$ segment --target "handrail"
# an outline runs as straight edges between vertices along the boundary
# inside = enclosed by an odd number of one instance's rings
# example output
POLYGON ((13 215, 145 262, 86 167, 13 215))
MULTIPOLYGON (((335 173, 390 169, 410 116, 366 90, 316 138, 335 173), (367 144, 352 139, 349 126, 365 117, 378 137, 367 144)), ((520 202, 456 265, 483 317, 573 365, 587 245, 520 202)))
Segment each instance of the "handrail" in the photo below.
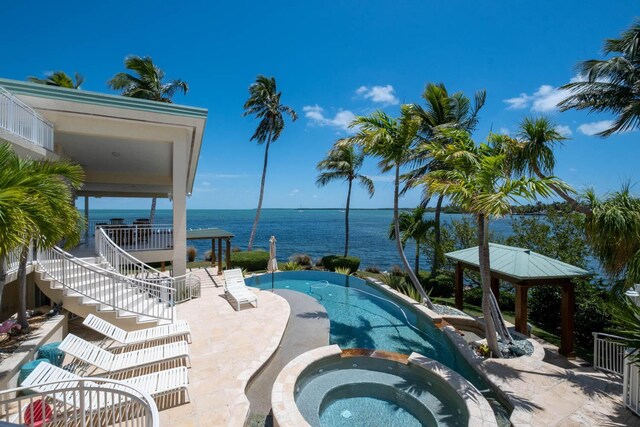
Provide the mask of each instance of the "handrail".
POLYGON ((112 240, 105 229, 101 227, 96 227, 95 244, 96 254, 116 271, 129 277, 132 276, 143 281, 167 281, 167 285, 175 290, 175 303, 183 302, 200 296, 200 290, 201 282, 199 277, 190 273, 180 276, 173 277, 152 267, 141 261, 123 249, 112 240))
POLYGON ((34 427, 39 426, 44 427, 66 425, 88 426, 93 425, 108 425, 118 427, 159 427, 159 413, 154 399, 147 393, 122 382, 109 379, 92 377, 48 382, 34 386, 14 388, 0 392, 0 421, 34 427))
POLYGON ((169 280, 160 280, 152 282, 121 274, 113 269, 106 269, 77 258, 57 247, 40 251, 38 258, 38 266, 66 289, 90 298, 113 309, 125 311, 158 319, 173 321, 173 306, 175 299, 175 289, 171 286, 169 280))
POLYGON ((50 151, 53 151, 54 131, 53 124, 45 119, 34 110, 5 89, 0 86, 0 128, 4 129, 50 151))
POLYGON ((614 373, 623 376, 625 352, 626 346, 615 340, 621 337, 601 332, 593 332, 594 342, 594 350, 593 354, 594 360, 594 367, 603 371, 614 373))

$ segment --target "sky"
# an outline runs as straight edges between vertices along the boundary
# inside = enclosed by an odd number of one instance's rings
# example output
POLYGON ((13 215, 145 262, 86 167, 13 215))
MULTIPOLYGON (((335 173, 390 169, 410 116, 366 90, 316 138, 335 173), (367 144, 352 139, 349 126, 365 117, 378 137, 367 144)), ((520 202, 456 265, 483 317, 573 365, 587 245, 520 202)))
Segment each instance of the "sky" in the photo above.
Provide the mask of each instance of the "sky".
MULTIPOLYGON (((175 103, 206 108, 209 112, 194 189, 187 206, 192 209, 248 209, 256 207, 265 148, 250 140, 258 120, 241 116, 249 87, 259 73, 276 78, 282 102, 298 112, 297 122, 288 121, 280 138, 271 146, 263 208, 344 207, 347 187, 342 181, 318 189, 316 166, 337 139, 349 135, 348 123, 356 115, 368 114, 379 108, 396 116, 402 103, 421 102, 421 95, 427 82, 444 83, 450 92, 462 91, 471 97, 476 90, 486 89, 487 97, 474 138, 480 142, 490 131, 513 133, 524 116, 548 115, 569 139, 558 149, 556 174, 579 191, 591 186, 600 194, 616 190, 625 182, 638 183, 639 132, 632 132, 603 139, 595 135, 612 116, 572 111, 559 113, 555 106, 566 94, 557 88, 575 78, 577 62, 601 57, 603 39, 616 37, 631 25, 637 15, 637 2, 631 0, 503 1, 352 0, 258 1, 67 1, 62 8, 41 1, 7 2, 0 9, 4 38, 0 77, 20 80, 57 70, 84 75, 83 90, 112 93, 105 83, 115 74, 124 70, 123 61, 127 55, 151 56, 169 79, 181 79, 189 83, 189 93, 173 97, 175 103)), ((368 160, 361 172, 374 180, 377 192, 371 199, 362 188, 356 188, 352 198, 353 208, 388 208, 393 202, 393 177, 379 173, 374 160, 368 160)), ((149 199, 92 199, 91 208, 148 208, 149 199)), ((401 207, 415 207, 421 195, 416 189, 401 199, 401 207)), ((159 200, 158 209, 171 207, 169 200, 159 200)))

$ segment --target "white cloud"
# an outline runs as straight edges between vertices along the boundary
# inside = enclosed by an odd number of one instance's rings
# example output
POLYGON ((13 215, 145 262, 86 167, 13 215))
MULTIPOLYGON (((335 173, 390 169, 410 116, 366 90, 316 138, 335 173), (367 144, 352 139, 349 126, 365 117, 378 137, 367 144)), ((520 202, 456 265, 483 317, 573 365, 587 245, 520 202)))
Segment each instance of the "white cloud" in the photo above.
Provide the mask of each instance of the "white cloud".
POLYGON ((570 127, 565 125, 557 125, 556 127, 556 131, 561 135, 565 137, 569 137, 572 135, 572 131, 570 127))
POLYGON ((509 129, 505 127, 501 127, 499 130, 499 133, 502 134, 506 135, 510 135, 510 133, 511 133, 509 129))
POLYGON ((601 120, 603 121, 592 122, 583 124, 578 127, 578 131, 586 135, 591 136, 601 132, 610 128, 613 124, 613 120, 601 120))
POLYGON ((333 118, 325 116, 325 110, 317 104, 312 106, 304 106, 303 109, 306 118, 309 119, 311 124, 319 126, 328 126, 335 127, 344 131, 353 131, 348 127, 356 117, 354 113, 348 110, 340 110, 335 114, 333 118))
POLYGON ((297 194, 297 192, 298 194, 300 190, 296 188, 297 189, 293 189, 289 194, 289 196, 293 196, 297 194))
POLYGON ((364 86, 359 87, 356 91, 356 95, 372 101, 376 103, 379 103, 387 105, 396 105, 399 103, 399 99, 395 95, 395 91, 392 85, 387 85, 385 86, 374 86, 370 87, 364 86))
POLYGON ((522 93, 518 96, 513 98, 505 99, 504 102, 508 104, 507 109, 519 109, 530 108, 531 111, 536 112, 549 112, 557 109, 557 104, 563 100, 569 95, 569 91, 548 85, 545 84, 540 86, 532 95, 526 93, 522 93))
POLYGON ((532 97, 525 93, 521 93, 518 97, 510 98, 502 101, 508 104, 507 109, 523 109, 527 107, 532 97))
POLYGON ((369 178, 374 182, 394 182, 394 176, 390 175, 368 175, 369 178))

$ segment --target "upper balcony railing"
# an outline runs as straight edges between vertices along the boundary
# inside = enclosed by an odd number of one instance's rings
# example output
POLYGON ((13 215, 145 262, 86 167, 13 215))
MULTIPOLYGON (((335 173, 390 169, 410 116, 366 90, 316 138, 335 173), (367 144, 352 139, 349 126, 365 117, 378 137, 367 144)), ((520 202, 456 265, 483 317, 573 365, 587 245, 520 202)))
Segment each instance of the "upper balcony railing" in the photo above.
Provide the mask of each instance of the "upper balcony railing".
POLYGON ((14 134, 50 151, 53 151, 54 145, 54 129, 53 124, 46 120, 35 111, 3 88, 0 86, 0 128, 14 134))

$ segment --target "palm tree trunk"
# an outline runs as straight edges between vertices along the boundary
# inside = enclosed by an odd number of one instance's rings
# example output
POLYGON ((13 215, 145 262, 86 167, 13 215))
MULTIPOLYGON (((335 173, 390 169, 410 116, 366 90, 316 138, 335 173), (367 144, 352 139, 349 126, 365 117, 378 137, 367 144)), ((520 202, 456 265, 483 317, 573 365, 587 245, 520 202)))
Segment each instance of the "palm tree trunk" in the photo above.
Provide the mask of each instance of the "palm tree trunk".
POLYGON ((416 244, 415 263, 415 268, 414 270, 416 275, 419 276, 419 270, 420 250, 420 240, 418 239, 417 238, 415 242, 416 244))
MULTIPOLYGON (((576 211, 583 214, 587 215, 591 215, 592 213, 591 209, 581 204, 573 198, 567 193, 563 190, 559 188, 555 185, 549 182, 549 187, 559 196, 566 202, 576 211)), ((541 179, 549 179, 540 170, 537 165, 533 164, 534 173, 541 179)))
POLYGON ((483 292, 482 301, 482 308, 485 327, 485 333, 488 346, 492 352, 494 357, 501 358, 501 353, 499 349, 496 332, 495 319, 492 313, 490 300, 491 286, 490 259, 490 255, 488 237, 488 223, 485 214, 477 214, 478 237, 479 257, 479 265, 483 292))
POLYGON ((440 221, 442 204, 444 196, 440 195, 438 199, 435 211, 434 220, 434 255, 432 264, 431 269, 431 278, 435 277, 439 268, 442 257, 441 238, 441 232, 440 221))
POLYGON ((26 271, 29 249, 29 245, 24 245, 21 250, 19 262, 18 278, 19 288, 19 306, 17 316, 17 323, 21 326, 21 332, 26 332, 29 327, 26 310, 27 294, 26 271))
POLYGON ((6 268, 5 264, 6 260, 6 256, 4 255, 0 255, 0 308, 2 304, 2 297, 6 279, 7 274, 6 272, 6 268))
POLYGON ((395 172, 394 195, 394 230, 396 238, 395 239, 397 249, 404 267, 407 272, 412 283, 422 298, 424 304, 431 309, 434 309, 434 305, 429 298, 424 289, 421 285, 416 275, 411 268, 404 252, 402 243, 401 243, 399 223, 399 184, 400 176, 399 172, 400 168, 399 165, 396 165, 395 172))
POLYGON ((352 183, 353 179, 349 179, 348 191, 346 204, 345 215, 345 244, 344 257, 348 257, 349 237, 349 218, 350 204, 350 200, 352 188, 352 183))
POLYGON ((150 224, 153 224, 155 215, 157 199, 158 198, 154 197, 152 199, 150 213, 150 221, 149 219, 150 224))
POLYGON ((248 245, 248 251, 252 250, 253 245, 261 212, 262 205, 263 201, 264 191, 266 176, 268 161, 268 154, 272 136, 271 130, 269 130, 269 135, 266 144, 264 160, 260 191, 258 204, 256 214, 253 225, 248 245))

